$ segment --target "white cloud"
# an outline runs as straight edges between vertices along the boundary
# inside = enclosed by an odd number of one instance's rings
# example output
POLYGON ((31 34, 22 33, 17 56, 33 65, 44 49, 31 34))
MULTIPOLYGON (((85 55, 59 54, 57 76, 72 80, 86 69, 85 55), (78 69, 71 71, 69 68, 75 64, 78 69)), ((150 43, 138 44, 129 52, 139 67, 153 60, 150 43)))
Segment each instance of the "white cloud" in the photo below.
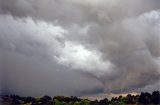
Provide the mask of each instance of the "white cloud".
POLYGON ((94 51, 87 49, 82 45, 78 45, 72 42, 65 42, 65 47, 60 50, 59 52, 59 56, 54 56, 54 58, 56 58, 59 63, 64 65, 71 66, 72 69, 75 69, 82 70, 82 71, 90 73, 98 77, 99 77, 105 74, 106 73, 110 72, 110 68, 114 65, 109 61, 103 61, 101 57, 102 57, 102 54, 100 52, 94 51))

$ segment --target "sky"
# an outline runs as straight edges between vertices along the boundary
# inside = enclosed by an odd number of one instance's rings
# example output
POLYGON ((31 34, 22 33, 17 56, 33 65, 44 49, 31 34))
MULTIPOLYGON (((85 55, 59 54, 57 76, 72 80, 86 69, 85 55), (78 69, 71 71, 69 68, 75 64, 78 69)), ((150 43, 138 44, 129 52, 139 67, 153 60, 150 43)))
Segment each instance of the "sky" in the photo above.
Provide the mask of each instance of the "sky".
POLYGON ((156 90, 160 90, 160 11, 160 0, 0 0, 0 94, 16 94, 24 96, 36 96, 49 95, 54 96, 58 95, 79 96, 106 94, 121 94, 146 91, 150 92, 156 90))

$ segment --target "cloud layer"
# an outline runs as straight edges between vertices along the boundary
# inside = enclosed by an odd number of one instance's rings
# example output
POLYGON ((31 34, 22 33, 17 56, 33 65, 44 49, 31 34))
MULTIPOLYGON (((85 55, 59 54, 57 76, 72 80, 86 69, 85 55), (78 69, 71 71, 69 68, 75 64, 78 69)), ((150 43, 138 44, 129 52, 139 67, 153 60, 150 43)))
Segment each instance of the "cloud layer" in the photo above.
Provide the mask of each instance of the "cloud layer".
POLYGON ((0 89, 3 94, 10 93, 25 95, 42 95, 46 94, 53 95, 78 95, 102 93, 120 93, 138 91, 152 91, 152 89, 156 90, 160 89, 159 77, 160 75, 160 37, 159 33, 160 29, 160 14, 158 0, 137 0, 133 1, 123 0, 115 0, 111 1, 107 0, 84 0, 86 1, 78 0, 45 0, 47 1, 40 0, 35 2, 34 0, 15 0, 14 2, 11 0, 0 0, 0 78, 0 89))

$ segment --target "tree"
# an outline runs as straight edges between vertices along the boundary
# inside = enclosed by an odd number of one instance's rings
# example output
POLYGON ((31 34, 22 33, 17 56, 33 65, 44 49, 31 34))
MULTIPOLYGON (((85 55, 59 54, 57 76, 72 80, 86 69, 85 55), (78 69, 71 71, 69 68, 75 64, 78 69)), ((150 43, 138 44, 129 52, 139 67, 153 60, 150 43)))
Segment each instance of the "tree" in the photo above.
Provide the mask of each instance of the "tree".
POLYGON ((99 104, 98 100, 94 100, 96 101, 90 101, 90 104, 93 105, 99 105, 99 104))
POLYGON ((42 96, 44 97, 40 98, 40 102, 43 104, 50 104, 52 100, 52 98, 51 97, 46 95, 47 96, 42 96))
POLYGON ((74 105, 80 105, 80 102, 76 101, 75 103, 74 101, 74 105))
POLYGON ((151 103, 151 94, 146 92, 147 93, 141 93, 140 97, 139 98, 139 103, 141 104, 145 104, 146 105, 151 103))
POLYGON ((22 98, 20 96, 16 95, 11 95, 10 98, 12 99, 12 103, 13 105, 17 105, 21 104, 21 102, 22 98))
POLYGON ((109 103, 108 99, 106 98, 102 100, 100 100, 99 105, 108 105, 109 103))
POLYGON ((81 100, 80 103, 80 105, 90 105, 90 102, 89 101, 84 99, 85 100, 81 100))
POLYGON ((160 95, 159 91, 154 91, 152 94, 151 98, 151 102, 154 104, 160 104, 160 95))
POLYGON ((62 105, 60 101, 56 99, 54 99, 54 105, 62 105))

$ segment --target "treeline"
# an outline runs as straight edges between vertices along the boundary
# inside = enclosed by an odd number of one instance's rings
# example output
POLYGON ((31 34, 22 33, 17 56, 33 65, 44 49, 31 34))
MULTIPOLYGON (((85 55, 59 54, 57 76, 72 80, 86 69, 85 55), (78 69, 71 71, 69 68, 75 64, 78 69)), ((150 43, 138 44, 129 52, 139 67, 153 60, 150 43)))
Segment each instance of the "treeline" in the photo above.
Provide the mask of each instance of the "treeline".
POLYGON ((91 101, 87 99, 82 99, 75 97, 71 96, 71 97, 60 96, 56 96, 52 98, 53 97, 48 96, 44 96, 40 98, 36 97, 21 97, 17 95, 9 95, 1 96, 1 101, 2 101, 0 105, 160 105, 160 93, 159 91, 155 91, 151 93, 145 92, 145 93, 143 92, 139 95, 134 96, 134 95, 129 94, 125 97, 120 96, 118 97, 114 97, 110 100, 109 100, 106 98, 103 99, 98 101, 99 100, 91 101))

